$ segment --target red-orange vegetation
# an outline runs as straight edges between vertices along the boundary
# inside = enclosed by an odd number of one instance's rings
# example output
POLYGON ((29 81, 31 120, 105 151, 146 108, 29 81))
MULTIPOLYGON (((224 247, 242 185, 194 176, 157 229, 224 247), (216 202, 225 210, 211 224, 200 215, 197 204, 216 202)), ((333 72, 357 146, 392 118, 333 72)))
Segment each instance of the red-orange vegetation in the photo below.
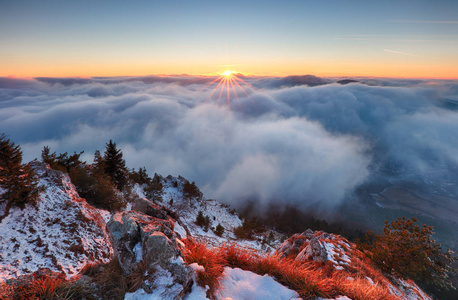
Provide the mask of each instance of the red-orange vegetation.
POLYGON ((186 251, 183 252, 185 261, 189 264, 196 263, 204 268, 204 270, 197 270, 197 282, 200 286, 204 287, 208 286, 211 298, 219 287, 224 269, 224 266, 228 264, 219 250, 217 249, 209 249, 204 244, 198 243, 190 239, 186 239, 184 242, 186 246, 186 251))
POLYGON ((329 298, 344 295, 354 300, 363 299, 380 299, 393 300, 398 298, 390 293, 390 282, 378 271, 370 265, 370 261, 363 254, 352 247, 348 250, 352 252, 352 260, 347 269, 340 270, 335 268, 331 262, 319 263, 311 261, 305 262, 300 262, 290 258, 282 258, 277 255, 262 255, 253 250, 240 247, 233 244, 226 244, 220 247, 209 249, 203 244, 190 241, 186 241, 187 250, 185 256, 186 263, 197 263, 205 268, 205 272, 198 273, 198 283, 202 286, 208 285, 211 289, 212 295, 217 290, 225 266, 251 271, 260 275, 268 274, 285 286, 295 291, 304 299, 313 299, 317 297, 329 298))

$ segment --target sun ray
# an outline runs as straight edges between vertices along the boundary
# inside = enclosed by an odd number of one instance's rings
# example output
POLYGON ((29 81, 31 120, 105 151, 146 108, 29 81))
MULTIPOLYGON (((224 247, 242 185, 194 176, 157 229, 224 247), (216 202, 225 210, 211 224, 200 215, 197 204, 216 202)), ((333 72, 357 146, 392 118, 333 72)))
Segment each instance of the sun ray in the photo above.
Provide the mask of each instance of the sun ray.
POLYGON ((219 95, 217 104, 221 103, 220 102, 220 100, 222 96, 222 94, 224 90, 224 85, 225 79, 223 78, 221 82, 222 84, 221 89, 219 95))
POLYGON ((229 81, 231 86, 231 87, 234 92, 234 94, 236 98, 237 102, 239 106, 240 108, 241 106, 240 100, 239 98, 236 90, 233 83, 234 82, 236 81, 232 78, 231 77, 229 81))
POLYGON ((235 79, 240 81, 241 82, 245 85, 246 85, 254 89, 254 88, 251 84, 236 76, 234 76, 235 79))
POLYGON ((220 76, 218 77, 205 86, 200 90, 202 90, 208 87, 217 81, 222 79, 223 77, 224 76, 220 76))
POLYGON ((216 87, 217 88, 214 88, 212 92, 208 98, 205 100, 208 101, 217 90, 222 83, 224 81, 220 80, 220 81, 216 87))
POLYGON ((247 91, 243 86, 248 86, 254 89, 252 85, 241 79, 236 75, 241 74, 231 70, 227 70, 221 73, 220 73, 218 77, 206 85, 203 89, 204 89, 217 83, 216 88, 215 86, 205 102, 212 98, 214 94, 218 92, 217 104, 219 105, 224 93, 227 98, 226 100, 229 110, 231 107, 231 101, 235 98, 240 108, 242 108, 242 106, 239 95, 239 90, 243 92, 251 102, 254 102, 247 91))
MULTIPOLYGON (((234 77, 234 81, 237 86, 239 87, 252 103, 256 102, 252 99, 252 98, 245 90, 237 81, 238 78, 236 77, 234 77)), ((246 83, 247 84, 252 87, 253 86, 249 84, 242 80, 241 81, 246 83)))
POLYGON ((228 81, 229 83, 229 78, 226 78, 226 85, 227 97, 227 101, 228 107, 230 110, 230 92, 229 85, 228 81))

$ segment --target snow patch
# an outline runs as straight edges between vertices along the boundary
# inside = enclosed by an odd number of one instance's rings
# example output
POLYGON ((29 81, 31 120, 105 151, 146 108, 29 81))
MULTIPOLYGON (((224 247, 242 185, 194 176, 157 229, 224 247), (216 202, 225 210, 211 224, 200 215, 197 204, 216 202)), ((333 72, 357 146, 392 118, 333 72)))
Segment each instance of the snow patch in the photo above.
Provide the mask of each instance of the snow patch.
POLYGON ((170 272, 164 269, 159 266, 157 266, 156 274, 158 274, 158 276, 154 278, 154 284, 155 288, 151 294, 146 293, 142 288, 132 293, 126 293, 124 300, 151 300, 170 299, 174 299, 179 292, 183 287, 177 283, 173 283, 173 278, 170 272))
POLYGON ((136 261, 137 263, 141 261, 142 261, 143 257, 142 256, 142 246, 140 242, 136 244, 133 249, 134 255, 135 253, 136 261))
POLYGON ((222 287, 217 296, 216 299, 221 300, 239 300, 243 299, 258 300, 282 300, 301 299, 295 291, 291 290, 277 282, 271 277, 267 275, 261 276, 252 272, 243 270, 238 268, 234 268, 226 267, 223 274, 224 278, 222 281, 222 287))
POLYGON ((175 224, 174 231, 179 234, 182 239, 187 238, 187 234, 186 231, 180 224, 176 223, 175 224))

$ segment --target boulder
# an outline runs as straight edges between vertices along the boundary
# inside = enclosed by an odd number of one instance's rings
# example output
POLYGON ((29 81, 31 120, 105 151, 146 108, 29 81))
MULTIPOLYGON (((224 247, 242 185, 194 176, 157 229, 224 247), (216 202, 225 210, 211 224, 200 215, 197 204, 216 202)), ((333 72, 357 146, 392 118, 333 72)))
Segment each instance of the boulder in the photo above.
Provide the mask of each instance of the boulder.
MULTIPOLYGON (((157 276, 146 276, 141 288, 146 292, 150 292, 156 289, 162 284, 165 291, 167 291, 167 298, 174 299, 181 299, 189 292, 192 285, 192 269, 184 263, 180 247, 181 243, 177 234, 173 231, 174 225, 174 220, 167 214, 163 214, 164 210, 160 206, 143 202, 148 207, 154 207, 154 215, 158 216, 163 218, 154 217, 137 211, 125 211, 114 214, 108 223, 107 226, 112 235, 118 259, 124 274, 129 275, 136 271, 140 265, 146 265, 146 270, 145 274, 157 274, 157 276), (157 278, 162 274, 167 274, 167 280, 157 278)), ((138 201, 139 204, 143 201, 138 201)))
POLYGON ((318 262, 326 262, 328 259, 328 255, 325 247, 323 247, 320 241, 321 235, 319 236, 313 237, 305 248, 297 255, 296 260, 301 261, 312 260, 318 262))
POLYGON ((145 214, 151 216, 161 219, 168 219, 169 217, 177 219, 176 218, 176 214, 167 208, 163 206, 158 205, 151 201, 145 198, 135 198, 132 204, 132 210, 140 212, 145 214))

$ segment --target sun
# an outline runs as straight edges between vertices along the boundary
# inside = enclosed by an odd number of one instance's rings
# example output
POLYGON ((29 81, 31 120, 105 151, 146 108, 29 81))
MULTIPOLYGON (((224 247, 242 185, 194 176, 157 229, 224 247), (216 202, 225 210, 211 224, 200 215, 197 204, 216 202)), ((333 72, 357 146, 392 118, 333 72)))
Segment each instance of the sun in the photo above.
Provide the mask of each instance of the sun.
POLYGON ((237 72, 231 70, 227 70, 222 73, 220 74, 226 77, 230 77, 237 72))

